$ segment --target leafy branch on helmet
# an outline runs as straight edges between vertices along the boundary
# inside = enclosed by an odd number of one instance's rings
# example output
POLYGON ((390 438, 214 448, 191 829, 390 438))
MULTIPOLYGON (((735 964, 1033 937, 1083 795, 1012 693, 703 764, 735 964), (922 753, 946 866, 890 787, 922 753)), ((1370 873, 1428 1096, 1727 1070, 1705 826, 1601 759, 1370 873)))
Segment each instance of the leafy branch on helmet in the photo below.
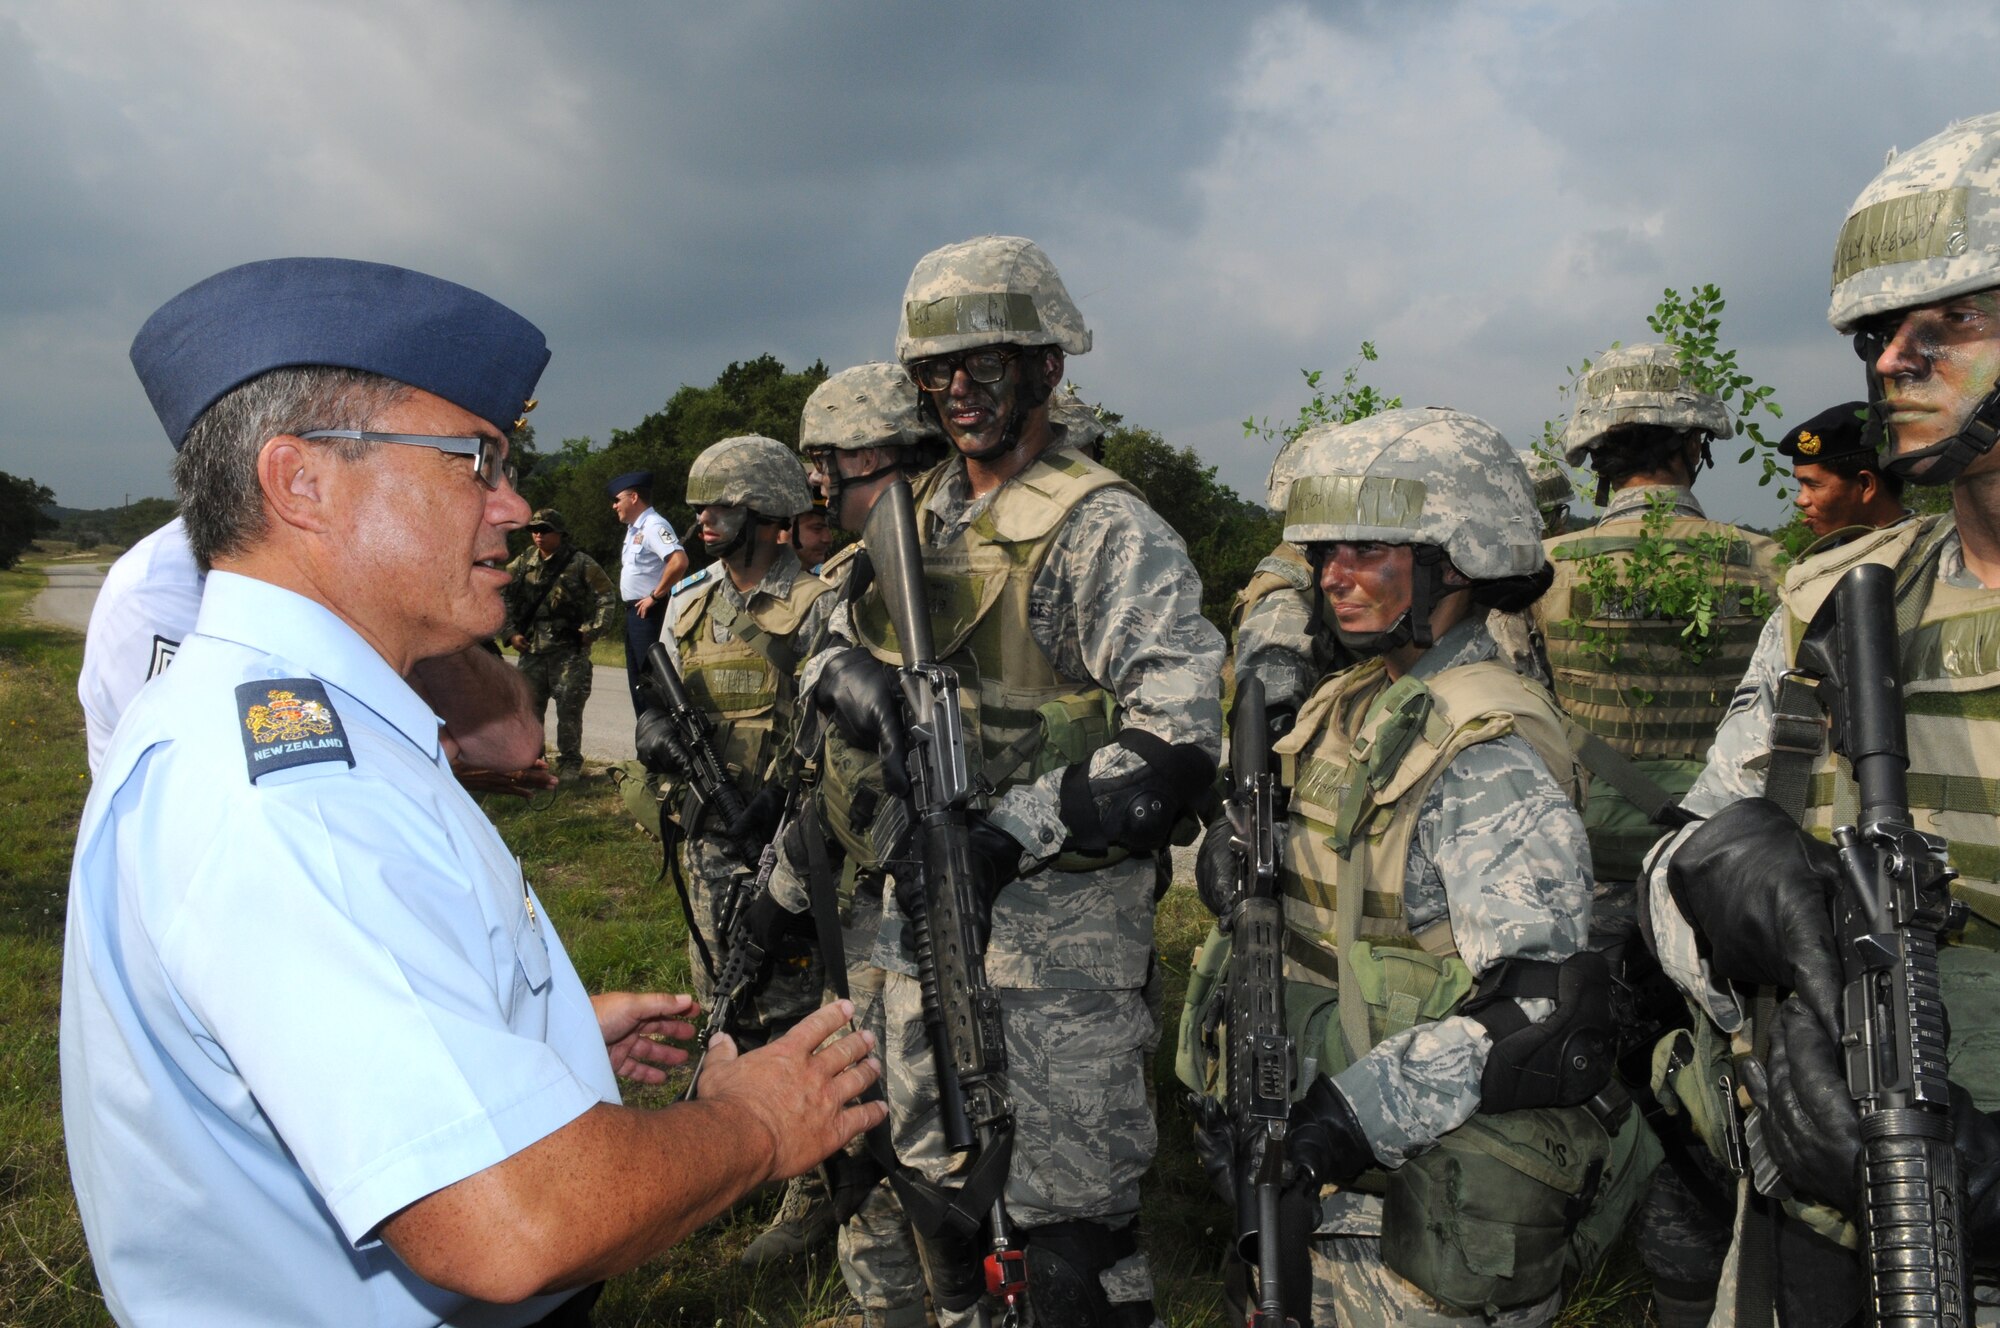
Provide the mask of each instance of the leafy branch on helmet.
POLYGON ((1323 370, 1300 370, 1313 396, 1300 410, 1296 420, 1288 424, 1274 425, 1268 417, 1260 422, 1253 416, 1243 420, 1244 436, 1282 443, 1290 442, 1316 425, 1351 423, 1385 411, 1401 408, 1403 402, 1400 396, 1387 396, 1368 384, 1359 382, 1361 364, 1377 362, 1378 354, 1373 342, 1364 340, 1360 345, 1357 357, 1344 370, 1339 390, 1330 393, 1322 388, 1323 370))
MULTIPOLYGON (((1784 415, 1769 385, 1757 385, 1751 376, 1737 368, 1737 350, 1720 345, 1720 315, 1726 304, 1719 287, 1711 283, 1691 288, 1686 296, 1669 286, 1647 320, 1649 327, 1679 352, 1682 367, 1695 387, 1721 400, 1733 412, 1737 432, 1748 441, 1738 460, 1744 463, 1761 454, 1760 487, 1786 479, 1790 470, 1775 451, 1775 440, 1766 438, 1757 415, 1760 410, 1775 419, 1784 415)), ((1781 484, 1776 494, 1781 500, 1787 495, 1781 484)))

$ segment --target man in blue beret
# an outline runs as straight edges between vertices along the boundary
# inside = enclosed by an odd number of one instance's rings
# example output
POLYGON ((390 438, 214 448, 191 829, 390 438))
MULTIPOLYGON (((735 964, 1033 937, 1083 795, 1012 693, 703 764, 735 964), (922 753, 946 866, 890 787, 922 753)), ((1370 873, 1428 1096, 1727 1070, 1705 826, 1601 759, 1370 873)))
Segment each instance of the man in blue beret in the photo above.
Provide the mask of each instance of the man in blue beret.
POLYGON ((405 680, 422 661, 457 653, 501 625, 507 534, 529 516, 509 477, 507 431, 549 356, 538 329, 485 295, 416 272, 347 260, 291 259, 237 267, 190 288, 154 314, 133 345, 133 361, 173 442, 188 541, 207 578, 198 619, 171 669, 140 692, 112 737, 85 809, 70 886, 61 1029, 65 1131, 81 1215, 108 1306, 121 1323, 393 1325, 587 1323, 596 1282, 647 1259, 757 1185, 801 1171, 884 1117, 883 1107, 848 1105, 876 1076, 866 1034, 828 1041, 852 1010, 833 1005, 759 1052, 711 1054, 701 1102, 656 1112, 622 1108, 614 1075, 655 1083, 685 1054, 655 1039, 689 1037, 690 998, 663 994, 587 995, 516 859, 449 771, 436 717, 405 680))
POLYGON ((689 560, 671 524, 651 505, 652 471, 634 471, 616 477, 605 485, 615 516, 628 527, 622 546, 619 591, 625 606, 625 642, 628 683, 636 715, 644 715, 646 706, 639 689, 651 645, 661 638, 666 621, 668 598, 673 585, 687 573, 689 560))

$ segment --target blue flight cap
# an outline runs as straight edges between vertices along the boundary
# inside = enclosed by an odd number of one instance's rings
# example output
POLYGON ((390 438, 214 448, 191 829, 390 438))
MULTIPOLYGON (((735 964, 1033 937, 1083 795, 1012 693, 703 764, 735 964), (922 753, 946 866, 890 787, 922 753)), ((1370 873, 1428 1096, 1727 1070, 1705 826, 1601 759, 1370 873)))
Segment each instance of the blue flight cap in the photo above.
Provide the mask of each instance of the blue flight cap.
POLYGON ((146 321, 131 346, 131 361, 176 450, 201 414, 230 390, 272 369, 322 365, 375 373, 436 395, 509 432, 523 415, 550 354, 542 331, 502 304, 467 287, 403 268, 348 259, 286 258, 244 264, 207 278, 168 301, 146 321))
POLYGON ((649 493, 653 483, 653 473, 648 470, 640 470, 619 475, 607 483, 605 491, 608 497, 615 499, 621 492, 630 489, 649 493))

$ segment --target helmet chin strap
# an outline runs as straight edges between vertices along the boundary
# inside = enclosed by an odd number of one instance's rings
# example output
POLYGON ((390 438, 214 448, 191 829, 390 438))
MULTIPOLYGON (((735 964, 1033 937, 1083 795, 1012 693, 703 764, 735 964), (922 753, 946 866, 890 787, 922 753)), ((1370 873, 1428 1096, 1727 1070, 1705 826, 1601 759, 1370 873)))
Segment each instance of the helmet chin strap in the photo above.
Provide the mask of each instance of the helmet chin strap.
MULTIPOLYGON (((861 487, 883 477, 908 468, 902 460, 893 460, 887 464, 860 475, 848 476, 839 473, 837 461, 828 476, 826 488, 825 508, 830 523, 843 530, 849 529, 838 520, 845 494, 849 489, 861 487)), ((857 529, 849 533, 861 533, 857 529)))
MULTIPOLYGON (((1020 447, 1028 416, 1038 406, 1046 402, 1052 393, 1052 387, 1037 377, 1023 377, 1017 379, 1013 402, 1007 423, 1000 437, 992 446, 976 451, 966 451, 952 438, 953 447, 966 459, 986 463, 995 461, 1020 447)), ((932 393, 924 393, 924 405, 938 420, 941 431, 951 439, 949 430, 943 428, 942 418, 932 393)), ((1034 346, 1028 353, 1046 348, 1034 346)))
POLYGON ((1448 561, 1443 548, 1437 545, 1421 544, 1413 546, 1414 559, 1410 607, 1388 628, 1379 632, 1356 633, 1343 629, 1322 596, 1322 611, 1343 647, 1362 657, 1375 657, 1410 644, 1426 650, 1434 644, 1431 626, 1431 618, 1437 603, 1443 596, 1444 571, 1448 561))
MULTIPOLYGON (((1939 486, 1951 484, 1975 461, 1992 449, 2000 435, 2000 387, 1996 387, 1973 409, 1955 434, 1927 447, 1905 454, 1894 454, 1883 464, 1885 469, 1916 485, 1939 486)), ((1887 412, 1880 374, 1871 365, 1867 371, 1869 420, 1864 427, 1864 439, 1874 439, 1879 453, 1895 449, 1893 435, 1884 418, 1887 412)))

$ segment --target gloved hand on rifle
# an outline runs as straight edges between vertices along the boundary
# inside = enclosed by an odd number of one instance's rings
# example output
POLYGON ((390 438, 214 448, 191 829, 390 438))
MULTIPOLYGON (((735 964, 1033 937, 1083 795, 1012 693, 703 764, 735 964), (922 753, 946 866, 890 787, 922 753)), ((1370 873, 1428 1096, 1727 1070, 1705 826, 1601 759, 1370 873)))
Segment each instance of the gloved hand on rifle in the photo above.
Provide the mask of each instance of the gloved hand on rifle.
POLYGON ((1226 811, 1207 823, 1197 854, 1195 874, 1198 895, 1204 905, 1219 918, 1226 918, 1235 901, 1239 884, 1239 857, 1233 845, 1234 829, 1226 811))
POLYGON ((639 716, 635 730, 635 746, 637 758, 648 770, 677 782, 686 782, 691 776, 691 771, 683 756, 671 721, 663 708, 650 707, 639 716))
POLYGON ((1696 931, 1698 946, 1717 977, 1748 985, 1767 985, 1796 990, 1830 1035, 1837 1030, 1842 979, 1829 908, 1839 882, 1840 864, 1833 848, 1804 833, 1771 800, 1755 798, 1735 803, 1710 817, 1676 848, 1667 872, 1673 899, 1696 931))
POLYGON ((1118 775, 1092 777, 1090 760, 1074 763, 1065 770, 1060 789, 1060 812, 1070 835, 1065 847, 1084 853, 1100 853, 1113 846, 1141 854, 1167 847, 1183 808, 1210 788, 1217 768, 1213 757, 1192 744, 1172 744, 1147 731, 1129 727, 1120 731, 1115 744, 1139 758, 1132 768, 1118 775))
POLYGON ((729 836, 742 848, 744 857, 754 862, 776 833, 783 816, 786 798, 783 790, 773 786, 766 786, 758 791, 746 804, 742 815, 734 819, 727 829, 729 836))
MULTIPOLYGON (((978 899, 978 918, 982 939, 989 932, 993 903, 1002 889, 1019 878, 1023 848, 1013 836, 990 821, 983 813, 971 812, 967 814, 968 847, 978 899)), ((895 898, 905 918, 915 917, 927 904, 920 896, 921 886, 919 873, 898 871, 895 875, 895 898)))
MULTIPOLYGON (((1838 1042, 1794 996, 1781 1004, 1772 1033, 1768 1070, 1752 1061, 1746 1064, 1746 1085, 1766 1116, 1766 1135, 1775 1161, 1796 1192, 1852 1216, 1860 1211, 1862 1192, 1861 1168, 1863 1147, 1859 1113, 1847 1087, 1838 1042)), ((1976 1264, 1983 1268, 2000 1264, 2000 1119, 1978 1109, 1968 1091, 1956 1083, 1950 1085, 1950 1111, 1966 1198, 1963 1220, 1976 1264)))
POLYGON ((882 662, 865 649, 853 647, 831 654, 821 671, 812 692, 817 710, 832 721, 849 744, 880 754, 884 782, 890 792, 900 797, 911 791, 907 770, 908 739, 902 716, 902 699, 893 667, 882 662))
POLYGON ((1350 1104, 1326 1075, 1316 1075, 1304 1096, 1291 1107, 1286 1140, 1286 1161, 1298 1181, 1314 1189, 1326 1185, 1347 1185, 1378 1163, 1350 1104))

